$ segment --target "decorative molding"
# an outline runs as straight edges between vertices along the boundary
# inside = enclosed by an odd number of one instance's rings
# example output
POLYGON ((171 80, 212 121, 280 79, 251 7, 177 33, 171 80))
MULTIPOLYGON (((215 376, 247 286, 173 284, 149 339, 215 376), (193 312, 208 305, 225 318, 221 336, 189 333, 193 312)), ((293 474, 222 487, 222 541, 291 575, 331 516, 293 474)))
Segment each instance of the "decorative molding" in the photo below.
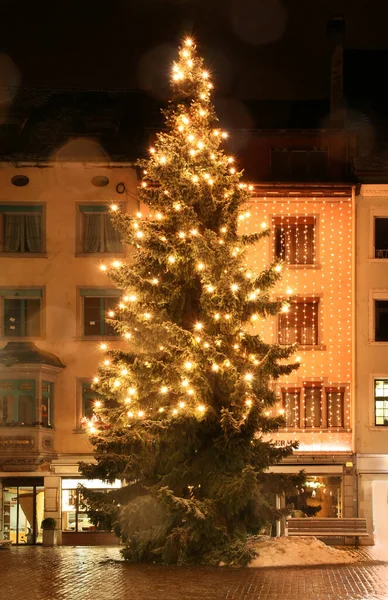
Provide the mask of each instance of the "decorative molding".
POLYGON ((360 195, 364 196, 381 197, 388 197, 388 188, 386 184, 362 184, 361 186, 360 195))

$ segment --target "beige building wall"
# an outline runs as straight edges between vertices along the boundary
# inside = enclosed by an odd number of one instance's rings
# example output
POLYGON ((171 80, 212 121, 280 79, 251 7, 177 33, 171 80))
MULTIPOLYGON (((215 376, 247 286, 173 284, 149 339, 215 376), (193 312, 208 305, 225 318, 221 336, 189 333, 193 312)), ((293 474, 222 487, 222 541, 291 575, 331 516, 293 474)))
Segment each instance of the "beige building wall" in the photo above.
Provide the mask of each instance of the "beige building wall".
POLYGON ((388 186, 375 184, 361 186, 360 193, 357 197, 357 235, 356 278, 356 392, 355 421, 357 464, 359 479, 359 496, 360 516, 365 516, 378 541, 380 537, 379 532, 387 539, 384 521, 388 504, 388 426, 375 426, 375 408, 374 385, 375 379, 388 379, 388 342, 375 342, 375 315, 374 304, 375 300, 388 300, 388 258, 376 257, 375 248, 375 217, 388 217, 388 186), (385 512, 377 509, 385 506, 385 512))

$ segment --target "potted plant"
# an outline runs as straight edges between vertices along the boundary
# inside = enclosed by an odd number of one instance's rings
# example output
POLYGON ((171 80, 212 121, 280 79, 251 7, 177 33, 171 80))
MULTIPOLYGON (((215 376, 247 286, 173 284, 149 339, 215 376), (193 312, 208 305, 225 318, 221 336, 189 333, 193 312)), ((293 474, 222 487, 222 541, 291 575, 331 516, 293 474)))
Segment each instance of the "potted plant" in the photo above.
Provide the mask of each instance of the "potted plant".
POLYGON ((56 519, 48 517, 42 520, 41 526, 43 530, 43 546, 52 546, 56 545, 57 541, 56 528, 57 523, 56 519))

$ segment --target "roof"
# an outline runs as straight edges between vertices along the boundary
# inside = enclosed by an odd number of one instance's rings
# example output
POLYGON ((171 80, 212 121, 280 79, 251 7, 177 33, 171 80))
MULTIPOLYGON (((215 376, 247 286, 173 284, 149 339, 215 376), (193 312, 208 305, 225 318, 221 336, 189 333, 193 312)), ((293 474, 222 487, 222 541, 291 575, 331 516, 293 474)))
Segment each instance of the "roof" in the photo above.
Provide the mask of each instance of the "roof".
POLYGON ((5 347, 0 350, 0 364, 7 366, 11 366, 15 364, 43 364, 59 368, 64 368, 65 366, 57 356, 48 352, 41 350, 32 342, 8 342, 5 347))

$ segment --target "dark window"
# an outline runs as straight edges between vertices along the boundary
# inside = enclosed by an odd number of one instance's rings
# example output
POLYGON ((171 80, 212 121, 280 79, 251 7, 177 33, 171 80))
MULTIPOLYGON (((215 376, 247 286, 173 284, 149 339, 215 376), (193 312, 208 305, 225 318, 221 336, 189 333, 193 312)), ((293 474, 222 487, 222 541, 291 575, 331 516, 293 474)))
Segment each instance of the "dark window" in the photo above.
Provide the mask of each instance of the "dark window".
POLYGON ((318 344, 318 326, 319 304, 319 299, 315 298, 303 298, 289 304, 288 312, 283 312, 279 314, 278 338, 278 344, 291 344, 296 343, 307 346, 318 344))
POLYGON ((329 428, 334 427, 344 427, 344 398, 345 390, 336 388, 326 388, 327 412, 327 423, 329 428))
POLYGON ((388 379, 377 379, 374 386, 375 404, 375 426, 388 426, 388 379))
POLYGON ((299 428, 300 424, 300 390, 285 390, 282 392, 283 402, 283 407, 285 411, 286 427, 299 428))
POLYGON ((309 387, 305 387, 304 393, 305 411, 305 428, 315 427, 319 428, 321 425, 321 387, 313 386, 309 387))
POLYGON ((12 184, 18 187, 23 187, 29 184, 29 179, 27 176, 23 175, 14 175, 11 180, 12 184))
POLYGON ((39 297, 29 297, 29 291, 16 291, 7 293, 6 291, 2 291, 3 299, 3 335, 6 337, 33 337, 41 335, 41 291, 34 290, 31 294, 39 297))
POLYGON ((34 424, 36 419, 35 412, 35 381, 31 380, 4 380, 0 382, 0 423, 4 424, 9 423, 17 423, 23 425, 30 425, 34 424))
POLYGON ((111 297, 89 296, 83 295, 83 336, 115 336, 119 335, 111 325, 106 322, 106 318, 110 318, 108 314, 111 310, 115 311, 120 296, 115 296, 111 297))
POLYGON ((388 300, 375 300, 375 341, 388 341, 388 300))
POLYGON ((274 242, 275 246, 274 251, 275 257, 291 265, 314 264, 315 244, 315 217, 289 217, 282 219, 276 216, 273 220, 274 236, 274 242))
POLYGON ((89 420, 93 417, 95 403, 100 397, 98 393, 93 391, 90 383, 82 383, 82 418, 85 418, 89 420))
POLYGON ((282 181, 303 181, 326 180, 328 175, 328 160, 327 149, 321 148, 300 149, 274 148, 271 152, 271 165, 272 177, 282 181))
POLYGON ((10 253, 42 253, 42 207, 37 205, 25 206, 0 205, 1 227, 1 248, 3 252, 10 253))
POLYGON ((388 218, 383 218, 379 217, 375 219, 375 232, 374 230, 375 238, 375 258, 388 258, 388 218))
POLYGON ((123 251, 119 231, 112 226, 109 207, 105 205, 86 205, 80 206, 81 222, 81 251, 85 253, 115 253, 123 251))

